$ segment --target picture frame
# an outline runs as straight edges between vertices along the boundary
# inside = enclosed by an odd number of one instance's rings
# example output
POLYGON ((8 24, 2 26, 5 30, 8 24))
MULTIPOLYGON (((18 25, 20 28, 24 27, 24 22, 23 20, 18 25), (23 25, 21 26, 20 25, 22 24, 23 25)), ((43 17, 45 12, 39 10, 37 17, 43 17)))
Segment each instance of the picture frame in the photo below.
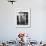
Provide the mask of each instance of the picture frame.
POLYGON ((29 8, 17 8, 16 13, 16 27, 19 28, 26 28, 31 27, 31 9, 29 8))

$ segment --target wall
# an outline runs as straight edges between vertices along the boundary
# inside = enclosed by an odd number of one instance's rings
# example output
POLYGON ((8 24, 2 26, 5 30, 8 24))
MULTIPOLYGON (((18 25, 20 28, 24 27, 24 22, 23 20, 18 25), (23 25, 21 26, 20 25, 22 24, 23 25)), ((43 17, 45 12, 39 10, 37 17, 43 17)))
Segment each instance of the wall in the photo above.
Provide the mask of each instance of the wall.
POLYGON ((0 40, 11 40, 12 38, 12 40, 16 39, 18 33, 22 31, 27 33, 30 34, 32 39, 35 40, 39 41, 42 40, 46 40, 46 36, 45 38, 46 32, 46 20, 45 22, 46 18, 46 5, 45 7, 46 3, 45 4, 46 1, 44 0, 17 0, 16 4, 15 2, 13 6, 12 4, 7 2, 7 0, 0 0, 0 40), (16 24, 15 26, 16 22, 15 23, 16 19, 15 11, 16 13, 16 8, 31 8, 31 28, 16 28, 16 24))

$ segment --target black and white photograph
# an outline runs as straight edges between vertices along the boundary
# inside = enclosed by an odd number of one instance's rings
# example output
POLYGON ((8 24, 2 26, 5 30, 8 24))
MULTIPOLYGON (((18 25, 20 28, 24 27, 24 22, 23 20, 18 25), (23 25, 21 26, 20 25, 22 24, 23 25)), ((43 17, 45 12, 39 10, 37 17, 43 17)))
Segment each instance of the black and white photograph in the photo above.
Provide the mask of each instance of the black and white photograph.
POLYGON ((28 12, 19 12, 20 15, 17 15, 17 25, 28 25, 28 12))
POLYGON ((30 18, 31 14, 30 16, 30 10, 28 9, 18 9, 17 12, 16 19, 16 23, 17 27, 29 27, 30 25, 30 18))

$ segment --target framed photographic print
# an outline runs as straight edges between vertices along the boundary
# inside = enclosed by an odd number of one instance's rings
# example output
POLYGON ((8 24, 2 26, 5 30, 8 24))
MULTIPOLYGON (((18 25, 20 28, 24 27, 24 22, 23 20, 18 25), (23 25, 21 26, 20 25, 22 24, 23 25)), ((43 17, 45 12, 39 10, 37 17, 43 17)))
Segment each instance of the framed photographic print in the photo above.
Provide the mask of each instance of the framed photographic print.
POLYGON ((31 22, 30 24, 31 18, 30 20, 31 16, 30 9, 28 8, 18 8, 16 11, 16 27, 23 27, 21 28, 26 27, 30 27, 31 25, 30 26, 31 22))

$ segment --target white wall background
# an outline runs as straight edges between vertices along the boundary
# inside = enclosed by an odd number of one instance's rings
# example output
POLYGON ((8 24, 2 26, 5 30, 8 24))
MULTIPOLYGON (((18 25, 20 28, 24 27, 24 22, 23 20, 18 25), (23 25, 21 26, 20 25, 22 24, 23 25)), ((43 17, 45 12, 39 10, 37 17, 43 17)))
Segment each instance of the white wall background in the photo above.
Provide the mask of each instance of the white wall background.
POLYGON ((34 40, 40 41, 41 40, 46 40, 46 0, 17 0, 16 4, 15 2, 13 6, 11 3, 7 2, 7 0, 0 0, 0 40, 12 40, 10 39, 15 40, 16 38, 18 33, 22 31, 27 33, 31 35, 30 37, 34 40), (31 8, 31 25, 32 23, 31 28, 16 28, 15 22, 16 24, 15 20, 16 22, 16 18, 15 11, 16 13, 16 8, 31 8))

